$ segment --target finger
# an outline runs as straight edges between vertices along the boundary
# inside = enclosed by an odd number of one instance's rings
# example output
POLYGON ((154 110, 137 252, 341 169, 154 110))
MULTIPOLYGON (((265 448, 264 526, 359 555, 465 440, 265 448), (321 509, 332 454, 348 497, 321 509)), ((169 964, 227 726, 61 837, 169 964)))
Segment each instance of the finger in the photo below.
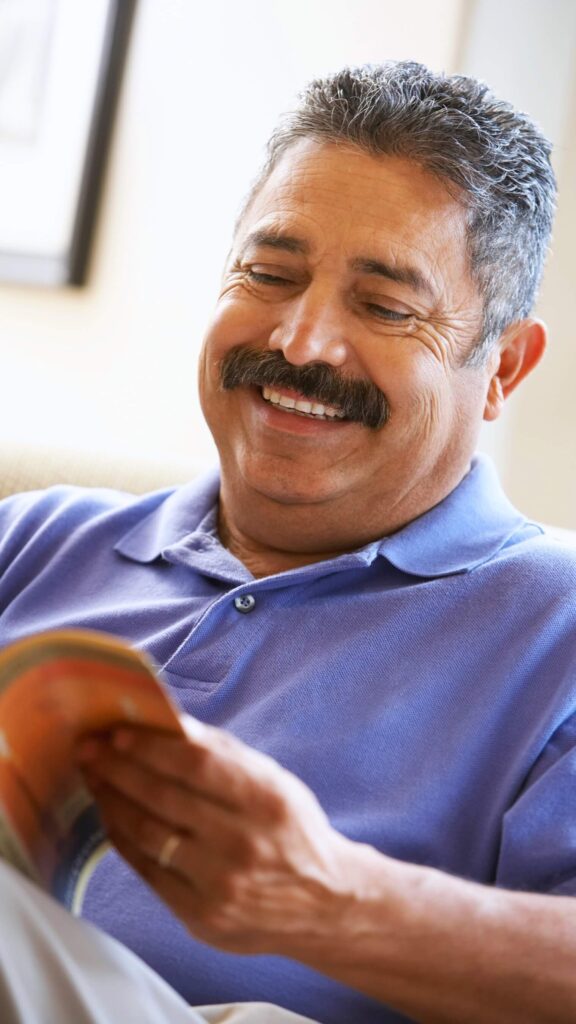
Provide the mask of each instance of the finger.
MULTIPOLYGON (((226 732, 202 724, 193 739, 169 735, 148 729, 123 727, 113 732, 107 747, 128 756, 138 763, 227 808, 267 818, 282 810, 282 787, 288 774, 269 757, 247 746, 226 732)), ((103 755, 99 761, 105 761, 108 755, 103 755)))
POLYGON ((170 868, 188 874, 184 869, 195 858, 192 846, 195 833, 181 825, 177 826, 161 817, 151 813, 139 804, 128 799, 106 783, 101 783, 96 792, 97 804, 109 839, 119 849, 128 839, 140 855, 157 862, 165 848, 167 837, 176 834, 179 838, 178 850, 173 850, 170 860, 170 868), (178 865, 174 855, 179 852, 178 865))
MULTIPOLYGON (((251 835, 242 835, 230 830, 224 830, 216 840, 205 841, 190 833, 171 829, 162 821, 142 811, 140 807, 118 797, 117 793, 104 785, 99 806, 104 826, 112 844, 127 861, 164 895, 168 874, 176 875, 193 889, 203 905, 222 905, 225 898, 232 907, 245 887, 241 880, 247 880, 256 855, 251 835)), ((182 917, 182 907, 175 906, 177 913, 182 917)))
POLYGON ((141 831, 137 837, 115 829, 110 837, 117 851, 182 919, 187 923, 193 918, 197 900, 197 890, 193 879, 190 874, 176 870, 173 863, 167 868, 159 864, 159 857, 167 837, 165 825, 155 833, 152 824, 146 838, 141 831))
MULTIPOLYGON (((185 838, 194 840, 194 846, 185 843, 172 863, 193 875, 199 872, 205 876, 211 872, 211 868, 233 863, 236 868, 243 868, 253 863, 257 841, 256 832, 239 816, 210 805, 202 798, 192 805, 189 793, 185 804, 177 804, 178 813, 174 813, 170 792, 173 788, 173 783, 164 784, 168 795, 166 800, 158 789, 154 800, 133 799, 130 795, 98 776, 95 780, 90 777, 86 780, 94 795, 109 837, 116 844, 120 836, 130 837, 147 856, 156 857, 162 841, 169 835, 175 833, 185 838), (196 866, 190 866, 193 858, 196 866)), ((182 798, 178 793, 177 802, 182 798)))
POLYGON ((104 786, 136 804, 144 811, 155 816, 172 828, 196 831, 201 828, 205 831, 213 832, 223 825, 225 817, 237 813, 235 808, 212 800, 175 780, 162 775, 133 759, 111 749, 84 769, 84 777, 87 785, 97 799, 101 799, 101 793, 104 786))
POLYGON ((245 915, 235 905, 233 884, 227 882, 225 878, 213 879, 200 883, 179 871, 163 869, 157 859, 143 854, 130 836, 120 835, 116 844, 119 853, 132 866, 197 938, 231 952, 265 952, 260 936, 253 936, 245 921, 245 915))

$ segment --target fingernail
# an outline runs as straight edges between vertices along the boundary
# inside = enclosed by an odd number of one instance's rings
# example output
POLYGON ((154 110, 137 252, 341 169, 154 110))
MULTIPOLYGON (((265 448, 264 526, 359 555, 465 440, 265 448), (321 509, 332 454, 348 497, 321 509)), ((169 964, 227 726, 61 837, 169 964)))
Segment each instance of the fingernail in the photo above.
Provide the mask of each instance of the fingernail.
POLYGON ((91 738, 89 739, 81 740, 76 752, 76 758, 79 763, 85 765, 93 762, 97 759, 101 752, 102 746, 98 740, 91 738))
POLYGON ((126 728, 119 728, 112 733, 112 745, 116 750, 123 751, 127 751, 133 746, 134 740, 134 733, 130 730, 126 728))
POLYGON ((183 714, 181 717, 181 723, 186 734, 191 740, 202 740, 206 734, 206 728, 202 722, 188 714, 183 714))

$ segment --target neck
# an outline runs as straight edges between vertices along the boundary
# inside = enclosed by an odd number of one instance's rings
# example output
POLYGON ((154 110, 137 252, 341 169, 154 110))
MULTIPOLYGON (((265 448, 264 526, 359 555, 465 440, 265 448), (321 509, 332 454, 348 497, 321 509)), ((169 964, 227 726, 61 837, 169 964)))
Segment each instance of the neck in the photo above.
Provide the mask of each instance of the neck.
POLYGON ((238 560, 242 562, 256 579, 332 558, 351 550, 356 547, 339 549, 299 552, 278 548, 245 534, 239 529, 229 523, 224 509, 221 503, 219 514, 218 530, 221 542, 238 560))
POLYGON ((219 510, 219 535, 224 546, 258 578, 333 558, 395 533, 437 504, 458 484, 469 468, 469 463, 440 484, 431 474, 402 489, 397 486, 377 495, 344 496, 343 500, 283 501, 244 485, 237 479, 231 484, 225 473, 222 477, 219 510))

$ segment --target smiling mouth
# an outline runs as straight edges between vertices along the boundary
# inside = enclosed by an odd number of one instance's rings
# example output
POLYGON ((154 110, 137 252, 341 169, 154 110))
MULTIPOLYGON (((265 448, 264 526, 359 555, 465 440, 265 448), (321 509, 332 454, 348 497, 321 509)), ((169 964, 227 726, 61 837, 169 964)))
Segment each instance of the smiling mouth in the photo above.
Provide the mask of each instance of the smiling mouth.
POLYGON ((332 421, 345 419, 344 412, 334 407, 325 405, 313 400, 303 399, 295 399, 279 392, 265 385, 261 390, 262 397, 266 402, 287 413, 305 417, 311 419, 332 421))

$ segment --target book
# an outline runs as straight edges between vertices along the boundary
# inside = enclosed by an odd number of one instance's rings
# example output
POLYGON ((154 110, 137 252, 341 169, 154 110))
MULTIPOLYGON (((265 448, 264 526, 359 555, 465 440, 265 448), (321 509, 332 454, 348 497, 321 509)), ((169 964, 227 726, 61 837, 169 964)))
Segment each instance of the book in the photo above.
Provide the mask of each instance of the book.
POLYGON ((75 763, 76 748, 81 736, 106 731, 121 724, 136 723, 174 733, 183 733, 179 715, 168 694, 151 659, 115 637, 91 631, 77 629, 41 633, 12 644, 0 653, 0 855, 74 912, 79 914, 88 878, 109 845, 95 804, 75 763))

